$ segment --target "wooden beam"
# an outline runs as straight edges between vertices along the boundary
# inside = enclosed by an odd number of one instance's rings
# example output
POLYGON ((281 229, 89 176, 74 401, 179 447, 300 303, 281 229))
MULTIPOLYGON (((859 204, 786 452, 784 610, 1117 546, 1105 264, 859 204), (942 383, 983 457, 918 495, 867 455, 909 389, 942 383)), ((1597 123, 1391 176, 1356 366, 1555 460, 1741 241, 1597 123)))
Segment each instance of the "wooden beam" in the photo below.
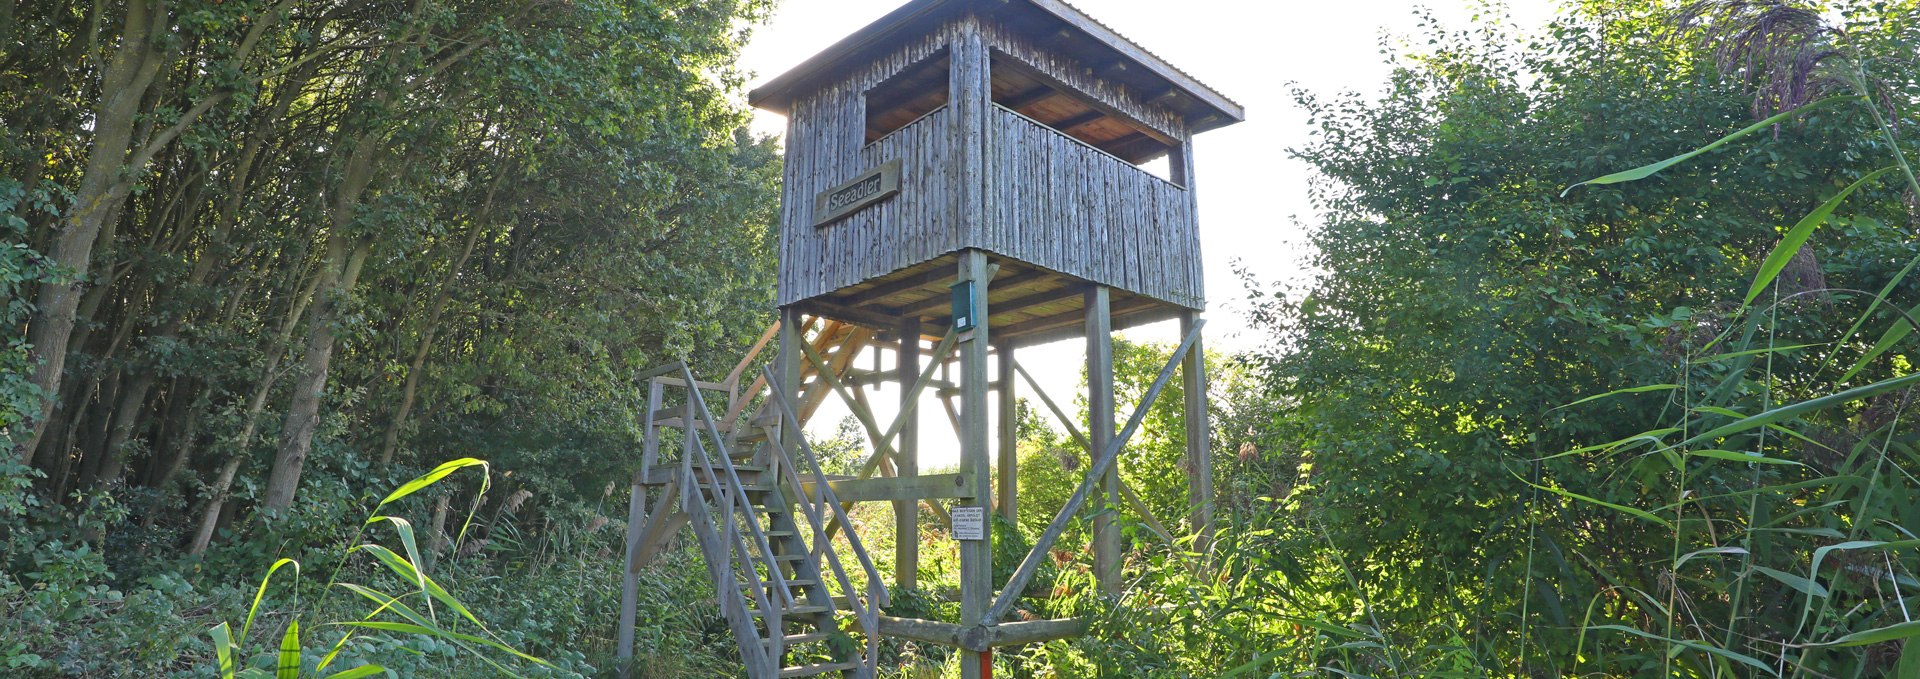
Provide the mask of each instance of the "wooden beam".
POLYGON ((873 329, 890 327, 897 322, 898 314, 896 310, 888 309, 877 311, 843 305, 818 299, 814 299, 796 304, 803 312, 860 325, 873 329))
MULTIPOLYGON (((1187 468, 1189 475, 1189 527, 1196 536, 1195 551, 1205 554, 1209 552, 1214 533, 1213 520, 1214 497, 1208 402, 1208 388, 1203 341, 1196 335, 1194 348, 1188 353, 1182 367, 1187 468)), ((1181 315, 1182 335, 1193 333, 1198 317, 1197 312, 1187 311, 1181 315)))
MULTIPOLYGON (((926 300, 905 305, 900 308, 899 313, 906 316, 925 316, 929 314, 940 313, 944 316, 952 303, 949 295, 937 295, 926 300)), ((1029 270, 1013 274, 1003 279, 994 280, 994 288, 998 291, 1013 290, 1026 283, 1052 276, 1052 272, 1041 270, 1029 270)), ((941 324, 935 323, 936 328, 941 324)), ((1000 306, 996 304, 996 309, 1000 306)))
POLYGON ((759 338, 749 349, 745 355, 734 367, 722 382, 733 388, 730 392, 730 402, 739 397, 738 386, 740 380, 753 361, 778 334, 779 323, 777 320, 768 327, 759 338))
MULTIPOLYGON (((894 374, 902 389, 898 416, 899 432, 896 447, 897 474, 905 479, 918 476, 918 416, 907 390, 919 374, 921 322, 917 317, 901 319, 894 374)), ((914 501, 902 501, 894 503, 896 552, 895 565, 895 582, 898 587, 911 589, 917 587, 920 536, 918 503, 914 501)))
POLYGON ((1096 456, 1088 473, 1017 568, 987 614, 985 622, 997 621, 1005 617, 1036 572, 1041 561, 1050 557, 1050 551, 1067 525, 1085 502, 1104 472, 1114 464, 1119 452, 1133 435, 1160 394, 1170 380, 1175 369, 1195 343, 1205 320, 1196 320, 1193 330, 1175 351, 1171 359, 1145 393, 1124 427, 1096 456))
POLYGON ((1098 109, 1094 109, 1087 112, 1061 120, 1056 124, 1050 126, 1071 136, 1075 130, 1108 117, 1107 113, 1098 109))
POLYGON ((996 363, 998 371, 997 389, 998 423, 998 456, 996 468, 997 484, 997 500, 996 505, 1001 516, 1011 521, 1017 520, 1017 471, 1018 419, 1014 372, 1015 360, 1011 344, 1002 343, 999 347, 996 363))
POLYGON ((938 266, 938 259, 931 271, 908 275, 896 280, 877 283, 870 289, 850 293, 851 301, 862 303, 877 301, 902 293, 940 284, 951 283, 954 279, 952 271, 944 266, 938 266))
MULTIPOLYGON (((828 483, 841 503, 866 502, 914 502, 931 499, 974 499, 978 493, 963 474, 941 474, 921 476, 834 480, 828 483)), ((811 495, 814 491, 814 483, 803 480, 804 490, 811 495)))
MULTIPOLYGON (((1082 296, 1088 286, 1075 284, 1059 289, 1035 293, 993 304, 993 312, 997 314, 1018 313, 1034 307, 1061 302, 1082 296)), ((950 323, 950 318, 935 319, 935 324, 950 323)), ((1019 324, 1014 324, 1007 327, 1014 327, 1019 324)))
MULTIPOLYGON (((1002 337, 1018 337, 1083 324, 1084 318, 1082 312, 1068 312, 1054 316, 1034 319, 1011 324, 1003 327, 998 334, 1002 337)), ((1111 316, 1117 317, 1152 308, 1161 302, 1145 297, 1135 297, 1112 305, 1111 316)))
MULTIPOLYGON (((701 390, 712 391, 728 391, 727 385, 723 383, 702 381, 696 380, 694 382, 701 390)), ((686 387, 688 383, 685 379, 670 377, 656 377, 655 380, 664 385, 678 387, 686 387)))
MULTIPOLYGON (((1122 480, 1119 487, 1123 497, 1143 521, 1169 546, 1177 550, 1179 546, 1171 532, 1165 527, 1131 488, 1122 480)), ((1058 420, 1066 427, 1071 438, 1075 439, 1084 449, 1091 451, 1096 449, 1086 436, 1081 433, 1070 417, 1040 388, 1037 382, 1016 363, 1015 367, 1058 420)), ((1189 563, 1190 570, 1197 572, 1189 563)))
MULTIPOLYGON (((988 286, 991 280, 986 253, 978 249, 963 251, 959 271, 960 280, 973 282, 977 287, 973 296, 975 307, 972 314, 978 321, 969 338, 959 349, 962 393, 961 473, 970 477, 974 488, 990 488, 990 450, 988 394, 989 296, 988 286)), ((993 597, 992 533, 990 522, 983 531, 982 540, 959 540, 960 572, 960 620, 970 626, 985 622, 993 597)), ((963 651, 962 656, 962 679, 983 679, 981 655, 973 651, 963 651)), ((984 508, 989 502, 976 498, 968 505, 984 508)))
POLYGON ((1019 109, 1059 95, 1060 91, 1044 84, 1041 84, 996 103, 1011 109, 1019 109))
POLYGON ((961 646, 963 636, 967 628, 955 624, 923 619, 903 618, 882 615, 878 616, 879 630, 882 635, 944 646, 957 648, 961 646))
MULTIPOLYGON (((1089 450, 1104 450, 1114 433, 1114 387, 1110 287, 1096 286, 1085 293, 1084 302, 1090 445, 1089 450)), ((1098 491, 1094 496, 1094 527, 1092 536, 1095 578, 1101 591, 1109 595, 1117 595, 1121 587, 1121 560, 1119 531, 1112 512, 1102 510, 1119 505, 1117 465, 1108 465, 1098 481, 1098 491)))
POLYGON ((988 626, 991 633, 991 645, 996 647, 1021 645, 1086 636, 1091 622, 1088 618, 1071 618, 1069 619, 1051 619, 1011 622, 988 626))

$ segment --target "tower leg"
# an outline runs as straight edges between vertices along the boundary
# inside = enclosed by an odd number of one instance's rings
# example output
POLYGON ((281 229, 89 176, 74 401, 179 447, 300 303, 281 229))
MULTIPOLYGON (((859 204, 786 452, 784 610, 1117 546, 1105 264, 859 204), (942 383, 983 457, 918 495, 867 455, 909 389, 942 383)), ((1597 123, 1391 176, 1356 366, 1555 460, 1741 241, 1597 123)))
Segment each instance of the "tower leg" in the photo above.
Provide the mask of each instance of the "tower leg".
MULTIPOLYGON (((910 499, 894 502, 895 524, 895 583, 902 588, 917 588, 920 538, 919 525, 919 501, 910 499)), ((920 371, 921 321, 917 316, 902 321, 895 369, 897 382, 901 391, 901 412, 905 414, 910 406, 907 392, 917 380, 920 371)), ((898 477, 915 477, 918 473, 917 442, 918 416, 917 412, 907 415, 897 436, 894 448, 900 458, 896 460, 898 477)))
MULTIPOLYGON (((646 492, 641 483, 641 475, 636 473, 632 481, 623 573, 622 596, 618 620, 617 663, 617 676, 621 679, 630 677, 634 650, 638 586, 636 560, 642 526, 645 522, 645 512, 646 492)), ((652 432, 652 423, 646 425, 652 432)))
MULTIPOLYGON (((1084 295, 1087 359, 1090 455, 1098 455, 1108 447, 1115 433, 1112 331, 1110 308, 1110 290, 1105 286, 1093 286, 1084 295)), ((1103 594, 1118 594, 1121 587, 1119 531, 1113 513, 1119 505, 1119 466, 1117 462, 1108 467, 1093 496, 1095 516, 1093 541, 1096 579, 1103 594)))
POLYGON ((1017 520, 1017 458, 1018 418, 1015 386, 1017 378, 1014 367, 1014 345, 1008 341, 1002 341, 997 345, 998 417, 998 456, 996 468, 998 495, 996 505, 999 514, 1011 522, 1017 520))
MULTIPOLYGON (((991 487, 988 393, 988 360, 987 257, 982 250, 967 250, 960 255, 959 280, 974 282, 972 315, 976 324, 970 336, 959 343, 962 433, 960 471, 969 477, 978 493, 967 504, 983 508, 990 504, 991 487)), ((982 623, 993 599, 991 533, 990 524, 980 540, 962 540, 959 545, 961 580, 960 584, 962 624, 968 626, 982 623)), ((962 651, 962 679, 980 679, 983 670, 982 652, 962 651)))
MULTIPOLYGON (((1196 536, 1195 551, 1209 553, 1214 534, 1213 514, 1214 500, 1210 428, 1204 343, 1197 339, 1185 358, 1182 367, 1187 468, 1189 474, 1190 528, 1196 536)), ((1189 335, 1198 316, 1198 312, 1188 311, 1181 315, 1181 336, 1189 335)))

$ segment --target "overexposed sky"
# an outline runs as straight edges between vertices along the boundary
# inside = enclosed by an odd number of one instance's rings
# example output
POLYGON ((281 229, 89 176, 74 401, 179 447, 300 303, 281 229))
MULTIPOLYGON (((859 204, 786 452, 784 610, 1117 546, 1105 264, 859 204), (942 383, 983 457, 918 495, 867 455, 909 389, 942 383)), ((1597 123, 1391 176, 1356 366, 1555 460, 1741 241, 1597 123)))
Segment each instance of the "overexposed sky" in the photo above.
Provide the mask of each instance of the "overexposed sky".
MULTIPOLYGON (((1380 92, 1388 74, 1381 46, 1424 45, 1416 11, 1424 8, 1450 29, 1464 28, 1497 15, 1474 0, 1342 0, 1334 3, 1302 0, 1075 0, 1075 6, 1245 107, 1248 121, 1198 136, 1193 144, 1208 303, 1207 343, 1214 350, 1247 350, 1258 346, 1243 316, 1244 287, 1232 272, 1237 264, 1263 280, 1305 283, 1305 227, 1314 217, 1307 190, 1311 169, 1288 156, 1288 148, 1304 146, 1311 140, 1306 114, 1292 102, 1295 86, 1323 95, 1352 90, 1367 94, 1380 92)), ((756 29, 740 60, 753 85, 764 83, 903 4, 904 0, 782 0, 771 22, 756 29)), ((1017 357, 1056 401, 1072 410, 1085 346, 1078 340, 1022 350, 1017 357)), ((952 466, 959 457, 945 413, 932 400, 921 405, 922 469, 952 466)), ((1555 0, 1512 0, 1506 5, 1513 24, 1529 31, 1546 23, 1558 6, 1555 0)), ((1177 341, 1177 327, 1167 322, 1126 332, 1135 341, 1177 341)), ((831 399, 810 424, 817 433, 828 434, 847 411, 831 399)), ((778 135, 786 130, 783 117, 759 110, 754 121, 755 131, 778 135)), ((873 398, 883 427, 892 417, 892 389, 884 389, 873 398)), ((1128 416, 1131 404, 1121 404, 1118 419, 1128 416)))

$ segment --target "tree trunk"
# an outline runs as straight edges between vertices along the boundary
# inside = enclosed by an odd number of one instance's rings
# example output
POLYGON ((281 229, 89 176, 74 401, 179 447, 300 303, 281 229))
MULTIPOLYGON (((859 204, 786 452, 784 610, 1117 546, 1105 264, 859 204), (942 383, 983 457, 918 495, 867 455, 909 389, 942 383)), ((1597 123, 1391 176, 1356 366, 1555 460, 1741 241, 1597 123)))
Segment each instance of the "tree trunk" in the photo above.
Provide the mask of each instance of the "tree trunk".
POLYGON ((400 404, 385 430, 379 462, 382 467, 390 464, 398 444, 400 432, 413 408, 422 371, 459 273, 467 263, 489 218, 496 193, 506 174, 504 170, 489 189, 482 208, 476 217, 460 254, 455 260, 442 280, 430 305, 428 317, 422 330, 421 338, 409 365, 400 404))
MULTIPOLYGON (((92 139, 87 164, 70 210, 48 255, 54 262, 83 276, 89 272, 93 249, 104 223, 129 193, 132 185, 121 174, 136 175, 140 168, 125 168, 141 104, 163 62, 151 37, 155 29, 153 9, 145 0, 129 0, 120 45, 104 72, 101 83, 102 98, 92 122, 92 139)), ((32 382, 44 394, 58 394, 81 294, 80 282, 42 284, 29 331, 30 359, 35 365, 32 382)), ((43 434, 54 403, 48 400, 26 426, 26 436, 20 437, 14 453, 24 462, 29 462, 43 434)))
POLYGON ((218 525, 232 483, 239 467, 244 459, 243 455, 235 455, 222 465, 217 477, 210 489, 210 496, 199 527, 196 532, 189 548, 189 555, 199 555, 205 552, 218 525))
MULTIPOLYGON (((368 242, 350 243, 342 222, 329 237, 328 249, 321 274, 321 282, 315 301, 300 373, 297 378, 278 449, 265 492, 264 506, 271 511, 284 511, 290 508, 296 493, 305 458, 311 450, 312 440, 319 423, 319 406, 325 391, 331 357, 336 343, 333 308, 338 299, 351 293, 372 245, 368 242)), ((344 209, 336 214, 335 222, 351 220, 352 209, 344 209)))

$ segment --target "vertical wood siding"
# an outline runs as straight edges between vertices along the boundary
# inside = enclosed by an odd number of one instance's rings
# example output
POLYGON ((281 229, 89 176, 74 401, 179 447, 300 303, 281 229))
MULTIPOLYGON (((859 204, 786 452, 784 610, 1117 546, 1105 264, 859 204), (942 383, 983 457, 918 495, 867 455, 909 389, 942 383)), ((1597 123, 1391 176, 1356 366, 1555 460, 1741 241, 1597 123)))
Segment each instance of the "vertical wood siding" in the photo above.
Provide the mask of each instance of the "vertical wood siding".
POLYGON ((1197 227, 1186 190, 1004 108, 994 107, 989 114, 987 192, 996 202, 988 239, 977 246, 1012 258, 1190 308, 1203 307, 1197 227))
MULTIPOLYGON (((1184 142, 1190 138, 1177 115, 1091 76, 1087 69, 988 23, 962 18, 795 102, 788 127, 778 301, 783 306, 825 294, 966 248, 975 248, 1189 308, 1205 306, 1193 193, 1006 109, 985 104, 987 47, 1019 60, 1139 121, 1184 142), (952 49, 955 101, 872 144, 865 144, 865 93, 874 86, 946 48, 952 49), (815 195, 893 159, 903 161, 900 195, 824 228, 813 227, 815 195)), ((1191 186, 1191 171, 1175 179, 1191 186)), ((1189 147, 1176 150, 1191 159, 1189 147)))
POLYGON ((967 25, 957 21, 795 102, 789 117, 784 176, 778 303, 782 307, 898 270, 964 247, 959 226, 955 223, 957 186, 949 174, 953 154, 952 106, 944 107, 869 145, 865 143, 865 93, 874 86, 947 48, 967 25), (821 229, 813 226, 816 195, 896 157, 902 160, 901 194, 821 229))

